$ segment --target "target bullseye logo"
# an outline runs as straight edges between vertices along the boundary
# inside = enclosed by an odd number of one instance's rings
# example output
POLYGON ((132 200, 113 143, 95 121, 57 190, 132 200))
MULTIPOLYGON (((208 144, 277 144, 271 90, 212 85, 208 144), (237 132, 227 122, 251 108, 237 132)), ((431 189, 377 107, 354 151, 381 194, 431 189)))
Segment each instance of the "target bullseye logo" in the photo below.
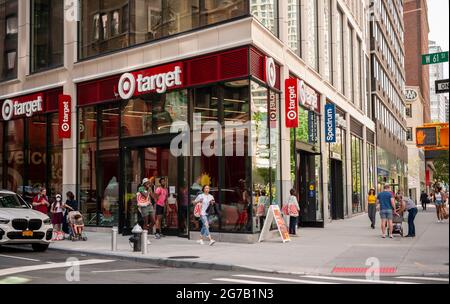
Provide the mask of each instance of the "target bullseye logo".
POLYGON ((9 121, 12 117, 14 112, 13 109, 13 104, 12 100, 8 100, 10 99, 6 100, 5 100, 2 107, 2 114, 3 118, 5 121, 9 121))
POLYGON ((129 99, 134 95, 136 87, 136 80, 133 74, 129 73, 126 73, 121 76, 118 86, 118 91, 121 98, 125 100, 129 99))
POLYGON ((292 111, 289 111, 287 115, 290 120, 294 120, 297 119, 297 114, 294 110, 290 110, 292 111))
POLYGON ((68 123, 63 123, 61 126, 62 131, 66 132, 70 130, 70 127, 68 123))
POLYGON ((271 87, 275 87, 277 78, 276 71, 276 66, 273 58, 267 57, 266 60, 266 80, 269 86, 271 87))

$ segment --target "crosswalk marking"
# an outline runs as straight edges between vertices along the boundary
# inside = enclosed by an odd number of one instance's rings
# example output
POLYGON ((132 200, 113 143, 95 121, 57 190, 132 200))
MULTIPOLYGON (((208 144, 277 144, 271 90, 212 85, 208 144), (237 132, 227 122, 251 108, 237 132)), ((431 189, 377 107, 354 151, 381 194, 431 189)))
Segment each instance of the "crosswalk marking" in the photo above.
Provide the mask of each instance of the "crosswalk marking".
MULTIPOLYGON (((14 274, 27 272, 39 270, 43 270, 61 268, 65 268, 69 267, 66 262, 61 263, 47 264, 46 264, 31 266, 17 267, 4 269, 0 270, 0 277, 4 276, 8 276, 14 274)), ((114 262, 114 260, 106 260, 93 259, 89 260, 79 261, 77 264, 81 266, 86 265, 98 264, 114 262)))
POLYGON ((403 279, 420 280, 430 281, 445 282, 449 282, 449 278, 439 278, 427 277, 423 277, 405 276, 401 276, 396 278, 403 279))
POLYGON ((96 271, 91 271, 91 273, 109 273, 126 272, 133 272, 146 271, 153 270, 157 270, 160 268, 143 268, 141 269, 124 269, 114 270, 96 271))
POLYGON ((10 258, 22 260, 37 262, 40 262, 40 260, 28 258, 21 257, 17 256, 13 256, 0 254, 0 257, 10 258))
POLYGON ((338 283, 326 282, 322 282, 307 280, 293 279, 287 278, 271 277, 251 275, 233 275, 233 277, 240 277, 247 278, 262 279, 279 281, 296 283, 313 284, 336 284, 338 283))
POLYGON ((321 276, 304 276, 304 278, 319 279, 330 280, 334 281, 351 282, 369 283, 374 284, 419 284, 417 283, 412 282, 394 281, 387 281, 377 280, 379 281, 373 280, 360 279, 346 278, 337 277, 321 276))
POLYGON ((211 280, 218 281, 220 281, 236 283, 245 284, 273 284, 275 283, 264 282, 258 281, 244 280, 228 278, 215 278, 211 280))

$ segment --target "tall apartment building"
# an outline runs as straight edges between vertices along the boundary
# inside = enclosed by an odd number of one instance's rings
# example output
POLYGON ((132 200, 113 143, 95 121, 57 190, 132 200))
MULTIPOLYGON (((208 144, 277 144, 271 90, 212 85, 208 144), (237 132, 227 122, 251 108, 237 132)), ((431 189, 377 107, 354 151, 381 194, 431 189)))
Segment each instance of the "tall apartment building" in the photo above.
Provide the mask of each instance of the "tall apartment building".
POLYGON ((378 166, 377 170, 379 191, 382 185, 388 183, 394 186, 395 191, 401 190, 405 192, 408 187, 407 182, 407 166, 408 158, 406 143, 406 127, 404 94, 405 84, 405 57, 403 11, 403 1, 375 1, 374 9, 371 25, 371 47, 372 83, 371 89, 374 108, 374 117, 377 127, 377 152, 378 166))
MULTIPOLYGON (((444 79, 443 63, 438 64, 434 64, 429 66, 430 72, 429 71, 430 79, 430 85, 429 83, 430 91, 430 102, 431 122, 445 122, 449 120, 447 120, 448 110, 447 106, 448 100, 444 94, 436 94, 435 81, 444 79)), ((429 53, 437 53, 443 51, 441 47, 437 45, 435 41, 429 41, 429 53)))
MULTIPOLYGON (((3 111, 0 120, 0 186, 18 192, 30 201, 39 186, 47 186, 49 194, 74 191, 88 226, 99 227, 117 226, 125 234, 137 222, 136 191, 143 177, 155 177, 156 187, 165 176, 169 192, 178 198, 165 215, 164 233, 193 237, 199 235, 191 202, 204 185, 209 185, 222 212, 211 224, 211 228, 222 240, 255 242, 262 227, 261 214, 257 206, 266 196, 272 204, 283 205, 292 187, 299 192, 301 210, 300 225, 322 227, 331 220, 348 218, 365 210, 366 194, 369 188, 376 188, 376 132, 370 95, 370 44, 367 36, 369 1, 317 0, 278 1, 274 0, 190 0, 186 1, 114 0, 81 0, 79 22, 73 7, 60 7, 56 0, 0 0, 0 25, 0 62, 0 107, 3 111), (212 130, 201 127, 207 122, 214 125, 227 143, 223 149, 232 149, 233 155, 196 153, 211 136, 212 130), (287 78, 299 85, 298 113, 294 118, 285 104, 287 78), (328 103, 336 108, 336 142, 327 144, 325 107, 328 103), (193 132, 186 139, 191 148, 174 155, 169 147, 180 133, 180 123, 193 132), (242 137, 226 137, 226 123, 246 123, 250 121, 255 126, 242 137), (298 120, 298 128, 288 128, 287 119, 298 120), (242 147, 253 154, 240 155, 236 152, 242 147)), ((383 113, 391 139, 403 135, 383 113)), ((387 87, 383 86, 375 95, 388 96, 387 87)), ((380 53, 379 63, 385 65, 384 53, 380 53)))

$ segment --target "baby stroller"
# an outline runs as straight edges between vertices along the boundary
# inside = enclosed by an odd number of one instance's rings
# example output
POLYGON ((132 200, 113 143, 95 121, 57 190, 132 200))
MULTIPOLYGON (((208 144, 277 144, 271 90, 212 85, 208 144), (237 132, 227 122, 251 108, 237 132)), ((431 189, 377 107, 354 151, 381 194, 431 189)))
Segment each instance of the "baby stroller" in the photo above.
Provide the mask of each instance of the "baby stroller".
POLYGON ((77 211, 73 211, 68 214, 69 240, 76 241, 87 241, 87 236, 84 231, 84 225, 83 218, 80 212, 77 211))
POLYGON ((400 211, 398 215, 394 214, 393 217, 393 235, 396 234, 398 234, 402 236, 402 237, 404 236, 403 229, 404 213, 403 211, 400 211))

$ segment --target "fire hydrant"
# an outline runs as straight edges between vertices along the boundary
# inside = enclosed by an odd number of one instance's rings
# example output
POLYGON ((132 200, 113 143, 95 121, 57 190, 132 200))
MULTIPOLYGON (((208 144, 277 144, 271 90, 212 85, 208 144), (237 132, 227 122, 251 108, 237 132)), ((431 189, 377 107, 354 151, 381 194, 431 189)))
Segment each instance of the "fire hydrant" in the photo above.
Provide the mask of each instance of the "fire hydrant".
POLYGON ((141 239, 143 231, 143 230, 139 224, 136 224, 132 230, 132 232, 133 236, 129 238, 130 243, 131 243, 133 248, 133 252, 140 252, 142 247, 141 246, 141 239))

